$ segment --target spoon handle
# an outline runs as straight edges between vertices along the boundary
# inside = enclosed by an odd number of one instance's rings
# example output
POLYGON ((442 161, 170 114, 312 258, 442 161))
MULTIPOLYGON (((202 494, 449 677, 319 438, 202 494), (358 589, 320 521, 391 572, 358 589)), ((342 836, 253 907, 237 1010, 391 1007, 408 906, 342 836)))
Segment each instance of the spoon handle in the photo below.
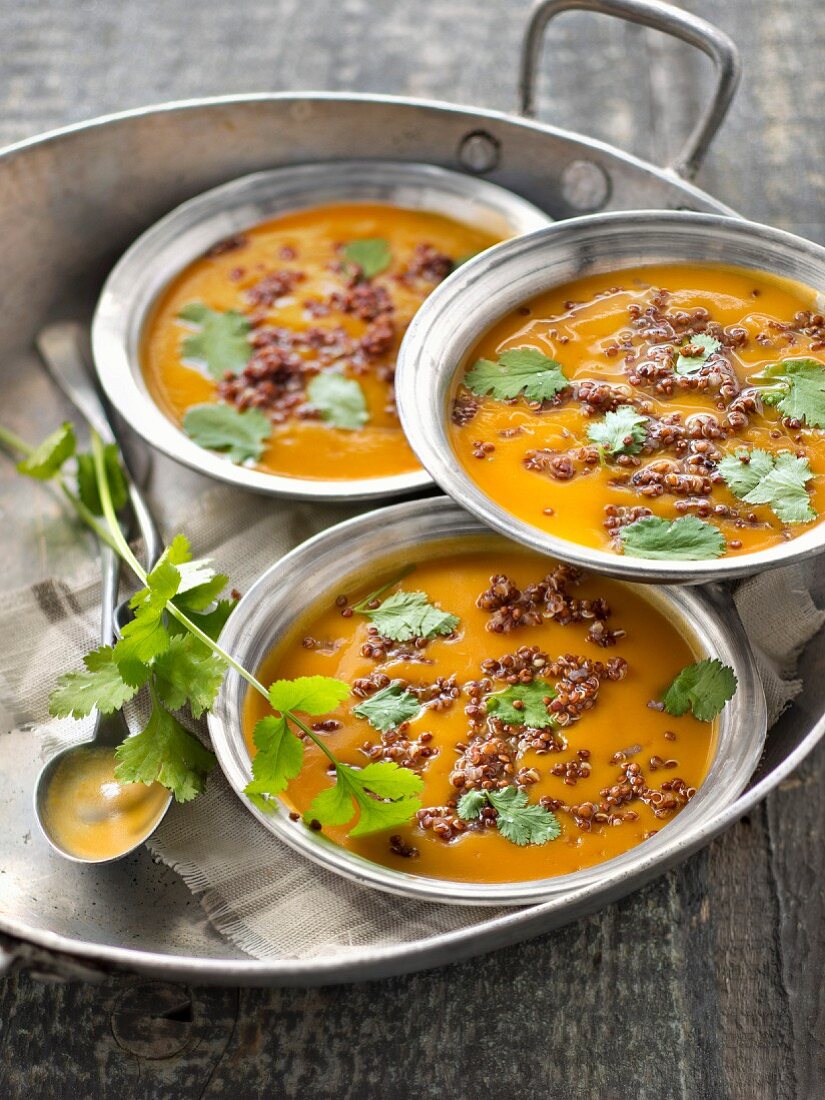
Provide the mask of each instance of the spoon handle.
MULTIPOLYGON (((117 436, 88 370, 83 342, 84 330, 77 322, 57 322, 44 327, 37 336, 37 347, 48 371, 52 378, 94 431, 107 443, 118 442, 117 436)), ((131 505, 144 544, 146 568, 151 568, 161 554, 162 544, 157 527, 144 497, 127 467, 127 481, 131 505)))
POLYGON ((116 552, 106 544, 101 544, 102 592, 101 615, 101 643, 105 646, 113 645, 115 637, 114 613, 117 601, 120 567, 120 560, 116 552))

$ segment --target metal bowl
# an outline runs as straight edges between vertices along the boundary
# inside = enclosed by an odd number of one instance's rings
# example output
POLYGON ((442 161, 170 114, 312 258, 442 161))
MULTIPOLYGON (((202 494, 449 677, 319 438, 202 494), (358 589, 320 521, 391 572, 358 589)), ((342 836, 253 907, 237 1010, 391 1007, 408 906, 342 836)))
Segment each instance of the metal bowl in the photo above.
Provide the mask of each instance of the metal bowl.
MULTIPOLYGON (((276 836, 314 861, 363 885, 422 900, 473 905, 522 905, 541 901, 596 882, 606 885, 636 874, 644 866, 676 858, 744 789, 760 760, 767 728, 766 705, 759 677, 741 624, 726 592, 633 586, 636 597, 654 605, 676 623, 700 656, 714 656, 733 667, 739 682, 737 693, 722 713, 715 756, 707 778, 687 807, 655 836, 627 852, 593 868, 545 879, 512 883, 474 884, 418 876, 381 866, 338 846, 324 835, 290 819, 288 807, 277 803, 270 814, 255 807, 242 794, 253 775, 240 720, 247 683, 230 670, 208 722, 212 743, 228 781, 250 811, 276 836)), ((220 641, 245 668, 256 669, 273 646, 329 599, 330 592, 356 589, 397 564, 437 557, 476 546, 507 545, 505 541, 450 501, 443 499, 404 503, 345 522, 307 541, 268 570, 248 591, 229 620, 220 641), (321 593, 309 606, 306 601, 307 591, 321 593)))
POLYGON ((198 446, 162 412, 148 392, 140 365, 139 346, 142 329, 156 297, 177 274, 215 243, 280 214, 332 202, 381 202, 441 214, 501 237, 515 236, 546 225, 551 219, 531 203, 490 182, 432 165, 402 162, 354 160, 312 163, 255 173, 210 190, 179 206, 138 238, 114 267, 102 290, 92 325, 92 347, 98 375, 108 398, 125 420, 153 447, 197 471, 224 482, 272 496, 319 500, 376 498, 407 493, 429 485, 429 474, 420 469, 397 475, 355 480, 318 480, 279 476, 233 464, 222 456, 198 446))
POLYGON ((618 555, 561 539, 511 515, 505 508, 491 500, 459 465, 448 437, 449 399, 457 370, 476 341, 502 316, 539 293, 586 275, 666 263, 722 264, 755 270, 825 292, 825 249, 794 235, 741 219, 689 212, 638 211, 578 217, 497 246, 465 264, 427 299, 409 326, 401 347, 396 378, 396 394, 402 425, 417 456, 443 490, 491 527, 533 549, 606 575, 644 582, 698 583, 742 576, 808 558, 825 548, 825 523, 812 528, 788 542, 766 550, 708 561, 656 561, 618 555))

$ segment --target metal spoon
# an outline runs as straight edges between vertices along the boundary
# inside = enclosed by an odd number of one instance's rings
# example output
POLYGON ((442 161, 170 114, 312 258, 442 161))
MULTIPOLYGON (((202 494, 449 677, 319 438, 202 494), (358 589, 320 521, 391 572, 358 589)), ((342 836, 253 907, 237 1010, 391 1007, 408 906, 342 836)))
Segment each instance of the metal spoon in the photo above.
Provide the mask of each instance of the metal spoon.
MULTIPOLYGON (((51 376, 90 425, 106 443, 116 441, 115 434, 85 366, 83 351, 83 330, 73 322, 50 325, 39 334, 37 345, 51 376)), ((56 835, 48 810, 48 793, 59 769, 71 761, 82 765, 84 757, 88 762, 96 749, 114 748, 121 744, 130 733, 122 711, 106 716, 96 713, 90 741, 67 747, 49 760, 39 774, 34 793, 35 816, 44 835, 53 848, 66 858, 83 863, 106 863, 124 857, 142 844, 162 820, 172 800, 171 794, 145 834, 122 852, 100 858, 82 856, 67 850, 56 835)), ((110 645, 114 638, 114 620, 120 564, 117 554, 105 544, 100 548, 103 575, 101 626, 101 644, 110 645)), ((143 537, 147 563, 151 565, 160 552, 161 541, 156 526, 141 493, 127 472, 130 499, 137 523, 143 537)))

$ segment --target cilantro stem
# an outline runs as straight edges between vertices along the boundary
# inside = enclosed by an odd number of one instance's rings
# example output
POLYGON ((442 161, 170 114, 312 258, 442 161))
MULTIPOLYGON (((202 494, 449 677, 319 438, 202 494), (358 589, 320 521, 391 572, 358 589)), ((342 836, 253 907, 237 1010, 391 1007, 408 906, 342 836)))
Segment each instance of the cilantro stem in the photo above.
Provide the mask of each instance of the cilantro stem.
MULTIPOLYGON (((55 479, 57 486, 84 523, 91 528, 97 537, 113 549, 117 549, 112 538, 107 530, 101 525, 93 514, 69 487, 64 478, 60 477, 55 479)), ((0 443, 10 452, 17 452, 25 458, 34 453, 34 448, 8 429, 0 425, 0 443)))
POLYGON ((300 719, 291 710, 286 710, 281 712, 284 718, 288 718, 296 724, 316 745, 330 760, 337 768, 340 763, 332 752, 315 733, 300 719))
POLYGON ((353 605, 352 610, 357 613, 364 613, 368 608, 369 603, 383 595, 386 591, 402 580, 415 570, 415 566, 411 564, 405 567, 389 581, 372 592, 365 597, 357 604, 353 605))

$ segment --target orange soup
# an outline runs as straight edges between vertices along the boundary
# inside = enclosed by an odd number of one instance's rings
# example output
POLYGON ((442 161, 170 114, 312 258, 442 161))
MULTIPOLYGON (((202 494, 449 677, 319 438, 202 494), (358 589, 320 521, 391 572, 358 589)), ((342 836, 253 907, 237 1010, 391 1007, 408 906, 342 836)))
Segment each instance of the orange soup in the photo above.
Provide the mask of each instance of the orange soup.
POLYGON ((767 549, 805 532, 825 515, 825 317, 813 307, 814 292, 763 275, 723 267, 661 266, 594 275, 549 291, 503 317, 474 347, 453 391, 451 439, 460 463, 489 498, 520 519, 554 535, 582 545, 640 557, 706 559, 767 549))
POLYGON ((282 216, 216 245, 182 271, 161 294, 142 336, 142 363, 147 386, 160 408, 199 444, 270 473, 305 479, 359 479, 396 475, 418 468, 401 430, 395 408, 393 383, 396 354, 404 331, 423 300, 462 260, 496 242, 491 235, 438 214, 374 204, 320 206, 282 216))
MULTIPOLYGON (((316 675, 336 677, 352 686, 352 694, 334 713, 307 722, 341 760, 356 767, 387 760, 416 771, 423 778, 422 808, 407 825, 364 836, 347 836, 350 826, 325 829, 335 842, 373 861, 415 874, 445 879, 492 883, 541 879, 590 867, 628 850, 667 824, 688 802, 707 774, 715 750, 716 722, 665 713, 660 700, 677 673, 698 659, 690 643, 665 616, 632 588, 520 550, 493 547, 487 540, 475 550, 425 561, 364 605, 365 592, 332 593, 327 603, 268 656, 258 674, 262 682, 316 675), (395 641, 381 634, 384 603, 410 597, 419 592, 443 624, 442 634, 395 641), (502 798, 555 825, 533 842, 501 831, 502 798)), ((305 814, 314 797, 331 784, 328 758, 306 738, 304 764, 285 797, 296 813, 305 814)), ((270 710, 258 693, 248 693, 243 718, 249 751, 254 755, 253 727, 270 710)))

